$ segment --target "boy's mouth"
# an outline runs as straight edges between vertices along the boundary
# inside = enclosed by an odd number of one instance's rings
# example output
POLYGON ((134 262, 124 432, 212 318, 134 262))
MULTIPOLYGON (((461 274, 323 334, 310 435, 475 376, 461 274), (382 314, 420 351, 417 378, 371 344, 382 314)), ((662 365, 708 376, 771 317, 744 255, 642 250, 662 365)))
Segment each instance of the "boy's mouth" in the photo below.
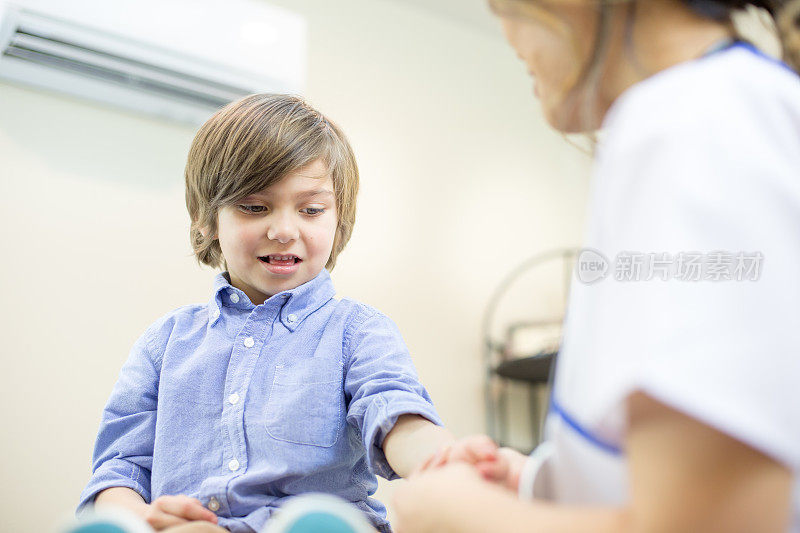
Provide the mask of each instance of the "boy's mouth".
POLYGON ((262 262, 274 265, 285 266, 293 265, 302 261, 303 260, 295 255, 291 254, 281 255, 283 254, 270 254, 272 255, 258 257, 262 262))

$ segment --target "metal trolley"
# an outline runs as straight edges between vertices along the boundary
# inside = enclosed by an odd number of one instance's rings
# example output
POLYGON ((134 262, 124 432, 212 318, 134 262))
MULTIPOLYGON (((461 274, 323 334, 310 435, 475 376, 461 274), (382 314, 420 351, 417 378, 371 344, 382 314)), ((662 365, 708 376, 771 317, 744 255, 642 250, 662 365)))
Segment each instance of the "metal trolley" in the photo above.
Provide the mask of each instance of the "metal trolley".
POLYGON ((561 329, 564 319, 574 263, 579 252, 578 248, 559 248, 540 253, 524 261, 506 276, 492 294, 485 310, 482 324, 485 373, 484 388, 487 432, 498 444, 514 446, 509 442, 509 389, 513 381, 527 386, 529 415, 533 447, 542 440, 543 421, 549 402, 540 400, 549 389, 561 340, 561 329), (545 312, 534 313, 526 310, 512 318, 497 319, 503 304, 521 278, 539 272, 540 288, 535 293, 521 292, 528 301, 549 291, 551 304, 545 312), (521 335, 533 333, 540 340, 523 348, 518 340, 521 335))

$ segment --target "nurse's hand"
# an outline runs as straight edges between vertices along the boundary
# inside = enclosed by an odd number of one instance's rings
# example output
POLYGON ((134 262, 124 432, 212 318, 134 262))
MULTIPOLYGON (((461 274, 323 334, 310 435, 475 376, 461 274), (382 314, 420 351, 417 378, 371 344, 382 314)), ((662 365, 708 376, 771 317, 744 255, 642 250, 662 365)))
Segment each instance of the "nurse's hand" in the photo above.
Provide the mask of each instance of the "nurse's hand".
POLYGON ((480 513, 484 508, 483 494, 488 490, 498 490, 484 480, 474 467, 461 463, 454 463, 411 476, 399 484, 392 497, 392 507, 394 511, 393 529, 398 533, 418 533, 452 531, 460 530, 460 526, 469 520, 468 516, 470 512, 480 513))

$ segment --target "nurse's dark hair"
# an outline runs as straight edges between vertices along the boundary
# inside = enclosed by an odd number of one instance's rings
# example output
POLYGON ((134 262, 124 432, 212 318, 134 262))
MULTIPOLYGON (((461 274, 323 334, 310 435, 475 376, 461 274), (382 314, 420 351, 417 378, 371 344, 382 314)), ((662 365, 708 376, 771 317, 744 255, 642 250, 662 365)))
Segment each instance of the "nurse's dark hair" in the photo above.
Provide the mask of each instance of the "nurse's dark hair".
MULTIPOLYGON (((584 94, 592 92, 599 82, 603 73, 611 21, 611 8, 615 6, 625 7, 627 28, 625 38, 629 45, 632 35, 632 27, 638 3, 651 0, 593 0, 598 12, 592 52, 580 71, 576 81, 567 95, 576 104, 573 108, 569 106, 564 107, 564 113, 572 113, 574 109, 579 115, 579 123, 585 125, 584 132, 589 135, 590 141, 594 141, 591 131, 595 129, 597 116, 596 101, 585 101, 584 94)), ((783 49, 783 60, 796 72, 800 73, 800 0, 675 0, 682 2, 699 15, 733 25, 733 15, 738 11, 746 9, 750 6, 763 9, 772 17, 783 49)), ((491 10, 500 16, 515 17, 526 17, 529 8, 546 8, 551 2, 543 0, 488 0, 491 10)))
POLYGON ((730 20, 732 12, 752 6, 766 10, 774 20, 783 48, 783 60, 796 71, 800 73, 800 0, 682 0, 695 12, 706 17, 722 21, 730 20))
MULTIPOLYGON (((699 15, 715 20, 731 22, 733 13, 751 6, 763 9, 772 17, 782 44, 784 61, 797 72, 800 73, 800 0, 680 0, 699 15)), ((628 4, 631 14, 639 0, 594 0, 600 11, 594 49, 594 56, 590 59, 580 81, 584 82, 591 77, 591 70, 600 66, 608 32, 608 11, 610 6, 628 4)), ((518 12, 516 8, 529 4, 541 4, 540 0, 488 0, 492 10, 501 15, 509 14, 514 16, 518 12)))

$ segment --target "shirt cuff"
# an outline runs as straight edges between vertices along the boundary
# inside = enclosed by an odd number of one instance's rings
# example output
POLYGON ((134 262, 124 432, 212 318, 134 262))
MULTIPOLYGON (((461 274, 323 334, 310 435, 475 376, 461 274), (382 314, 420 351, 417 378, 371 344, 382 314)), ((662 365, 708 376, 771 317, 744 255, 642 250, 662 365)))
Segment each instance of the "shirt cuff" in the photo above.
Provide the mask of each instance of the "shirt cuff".
POLYGON ((123 460, 115 459, 106 462, 95 471, 89 483, 82 492, 76 511, 76 515, 80 515, 86 508, 92 505, 97 494, 103 490, 114 487, 126 487, 138 492, 146 502, 150 502, 149 473, 143 468, 135 464, 123 460))
POLYGON ((518 497, 523 500, 530 501, 535 499, 550 500, 553 496, 551 488, 550 473, 550 461, 554 454, 555 449, 552 442, 548 441, 544 441, 532 452, 526 461, 520 474, 518 489, 518 497))
POLYGON ((417 414, 427 419, 437 426, 443 426, 442 422, 432 405, 416 394, 405 391, 391 391, 378 394, 369 410, 374 412, 366 418, 370 419, 365 432, 364 444, 367 452, 367 459, 374 473, 388 480, 398 479, 399 477, 389 464, 382 449, 384 439, 392 429, 400 416, 407 414, 417 414))

